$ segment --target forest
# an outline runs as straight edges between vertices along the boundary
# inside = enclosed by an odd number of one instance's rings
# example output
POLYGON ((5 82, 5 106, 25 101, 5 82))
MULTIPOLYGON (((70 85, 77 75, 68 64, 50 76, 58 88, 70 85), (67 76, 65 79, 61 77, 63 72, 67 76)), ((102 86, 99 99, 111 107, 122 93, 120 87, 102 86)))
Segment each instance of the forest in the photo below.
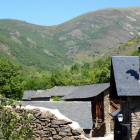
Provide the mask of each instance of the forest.
MULTIPOLYGON (((43 71, 39 71, 35 68, 30 69, 26 75, 24 71, 20 69, 20 67, 15 64, 9 59, 5 58, 1 58, 0 61, 0 94, 4 94, 7 98, 11 98, 19 100, 21 100, 23 95, 23 91, 26 90, 34 90, 38 89, 45 90, 48 88, 51 88, 55 86, 80 86, 89 84, 100 83, 106 83, 110 81, 111 60, 111 57, 108 57, 106 60, 100 59, 91 64, 89 62, 85 62, 80 68, 78 65, 74 64, 69 69, 65 67, 64 67, 62 71, 58 70, 57 70, 53 73, 52 73, 48 71, 41 70, 43 71)), ((133 56, 137 56, 138 55, 138 51, 134 51, 131 55, 133 56)))
POLYGON ((97 61, 96 60, 92 66, 89 62, 85 62, 85 63, 83 66, 79 67, 75 64, 71 66, 70 70, 66 69, 68 68, 63 68, 63 70, 62 71, 58 70, 55 73, 51 74, 50 73, 50 72, 43 71, 39 73, 36 69, 33 69, 27 77, 23 77, 24 90, 32 90, 36 87, 39 89, 46 89, 47 87, 62 86, 78 86, 90 84, 97 83, 102 83, 109 82, 110 76, 111 57, 108 57, 106 60, 100 59, 97 61))
POLYGON ((89 62, 85 62, 84 66, 78 67, 76 64, 72 65, 70 69, 65 68, 64 67, 62 71, 58 70, 55 71, 57 72, 51 73, 48 71, 39 71, 33 67, 26 76, 24 72, 15 64, 9 59, 5 58, 1 58, 0 61, 0 94, 4 94, 7 98, 11 98, 19 100, 21 100, 23 95, 23 91, 26 90, 31 90, 40 89, 44 90, 47 88, 51 88, 55 86, 78 86, 96 83, 102 83, 109 82, 110 75, 110 71, 111 59, 109 56, 106 60, 100 59, 97 61, 92 65, 89 62))

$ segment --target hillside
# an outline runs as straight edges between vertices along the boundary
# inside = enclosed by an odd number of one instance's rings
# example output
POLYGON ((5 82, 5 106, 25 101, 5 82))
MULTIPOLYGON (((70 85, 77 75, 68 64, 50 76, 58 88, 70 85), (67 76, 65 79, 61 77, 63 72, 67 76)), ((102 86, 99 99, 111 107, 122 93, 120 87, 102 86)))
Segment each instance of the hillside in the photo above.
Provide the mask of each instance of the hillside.
POLYGON ((59 39, 65 39, 66 44, 68 44, 68 42, 71 42, 75 45, 68 45, 66 46, 71 48, 70 49, 67 53, 67 54, 70 58, 74 58, 75 61, 78 62, 85 60, 93 61, 101 57, 107 52, 120 45, 127 42, 133 38, 139 35, 140 35, 140 7, 131 7, 127 8, 107 8, 94 11, 84 14, 69 21, 58 26, 58 32, 61 30, 70 32, 60 37, 59 39), (71 41, 67 41, 66 38, 70 38, 71 36, 71 41))
POLYGON ((7 19, 9 20, 0 20, 0 56, 2 57, 6 57, 11 58, 16 62, 22 67, 27 66, 32 66, 36 68, 39 68, 43 70, 46 70, 54 72, 57 69, 62 69, 60 68, 65 66, 63 65, 70 65, 74 62, 65 56, 64 53, 57 51, 50 45, 49 44, 48 40, 43 38, 39 33, 40 32, 44 30, 42 27, 38 29, 37 30, 37 34, 35 28, 38 25, 33 25, 19 21, 13 20, 7 19))
POLYGON ((138 48, 137 47, 140 43, 140 36, 139 36, 135 38, 130 40, 130 41, 127 42, 119 46, 104 54, 102 58, 106 59, 107 58, 110 56, 127 56, 134 55, 135 52, 138 52, 138 48))
MULTIPOLYGON (((73 65, 71 64, 76 63, 82 64, 87 61, 92 62, 104 56, 110 52, 109 56, 110 55, 115 53, 111 53, 114 49, 136 37, 140 35, 140 7, 130 7, 126 8, 107 8, 89 12, 79 16, 64 23, 56 26, 41 26, 28 23, 23 21, 8 19, 0 19, 0 57, 8 57, 20 65, 21 68, 28 68, 29 66, 44 70, 51 71, 53 72, 57 69, 61 69, 65 66, 73 65)), ((132 52, 134 51, 132 50, 136 48, 130 48, 132 52)))

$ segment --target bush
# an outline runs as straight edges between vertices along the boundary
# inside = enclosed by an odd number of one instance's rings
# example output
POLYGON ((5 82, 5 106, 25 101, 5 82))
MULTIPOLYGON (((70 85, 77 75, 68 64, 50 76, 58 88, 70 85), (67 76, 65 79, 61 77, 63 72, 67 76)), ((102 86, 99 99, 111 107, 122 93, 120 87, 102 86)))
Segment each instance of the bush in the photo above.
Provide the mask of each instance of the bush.
POLYGON ((53 101, 59 101, 60 97, 59 98, 56 94, 53 98, 53 101))
POLYGON ((25 111, 20 116, 13 110, 16 108, 16 104, 15 104, 14 100, 5 98, 1 96, 0 98, 1 102, 0 109, 0 128, 1 130, 0 139, 12 140, 23 139, 33 139, 32 137, 33 133, 33 129, 30 126, 31 120, 34 118, 29 117, 28 113, 29 112, 25 111), (11 105, 12 109, 10 108, 11 109, 4 107, 7 105, 11 105))

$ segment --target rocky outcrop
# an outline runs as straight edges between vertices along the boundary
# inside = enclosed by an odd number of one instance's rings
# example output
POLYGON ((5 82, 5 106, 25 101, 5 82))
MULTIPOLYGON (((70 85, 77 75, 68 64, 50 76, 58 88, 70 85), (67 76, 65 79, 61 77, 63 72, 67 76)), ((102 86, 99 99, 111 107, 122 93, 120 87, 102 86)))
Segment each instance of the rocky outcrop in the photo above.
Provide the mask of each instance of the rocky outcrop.
MULTIPOLYGON (((36 140, 71 140, 85 140, 89 138, 86 138, 84 132, 81 128, 75 129, 74 129, 69 125, 73 123, 71 120, 64 119, 60 119, 58 118, 48 110, 49 111, 43 111, 43 112, 38 108, 30 110, 28 110, 24 108, 17 108, 13 110, 18 114, 17 115, 20 120, 22 113, 27 112, 28 112, 28 117, 33 117, 33 119, 30 123, 30 125, 33 129, 34 131, 33 138, 36 140)), ((20 124, 17 124, 18 129, 17 127, 16 131, 19 131, 20 129, 20 124)), ((11 108, 8 108, 8 110, 12 110, 11 108)))

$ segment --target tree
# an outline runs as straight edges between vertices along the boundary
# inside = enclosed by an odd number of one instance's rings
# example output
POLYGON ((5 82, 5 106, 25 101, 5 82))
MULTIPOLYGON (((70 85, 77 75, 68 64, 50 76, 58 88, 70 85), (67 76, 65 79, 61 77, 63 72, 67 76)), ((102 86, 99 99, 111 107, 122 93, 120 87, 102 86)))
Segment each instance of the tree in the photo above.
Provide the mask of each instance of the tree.
POLYGON ((135 51, 130 55, 133 56, 139 56, 139 51, 137 50, 135 51))
POLYGON ((77 73, 79 69, 77 65, 75 64, 71 66, 71 71, 70 69, 71 73, 77 73))
POLYGON ((65 75, 58 70, 55 72, 56 73, 52 75, 50 79, 52 87, 53 86, 63 86, 68 85, 66 83, 66 79, 65 75))
POLYGON ((56 94, 53 98, 53 101, 59 101, 60 97, 59 98, 56 94))
POLYGON ((85 63, 81 68, 89 70, 90 68, 90 63, 89 62, 85 62, 85 63))
POLYGON ((5 97, 10 98, 16 99, 17 100, 21 100, 23 95, 23 88, 22 79, 19 71, 19 67, 11 62, 11 61, 5 58, 1 58, 3 59, 0 59, 0 94, 5 95, 5 97))

